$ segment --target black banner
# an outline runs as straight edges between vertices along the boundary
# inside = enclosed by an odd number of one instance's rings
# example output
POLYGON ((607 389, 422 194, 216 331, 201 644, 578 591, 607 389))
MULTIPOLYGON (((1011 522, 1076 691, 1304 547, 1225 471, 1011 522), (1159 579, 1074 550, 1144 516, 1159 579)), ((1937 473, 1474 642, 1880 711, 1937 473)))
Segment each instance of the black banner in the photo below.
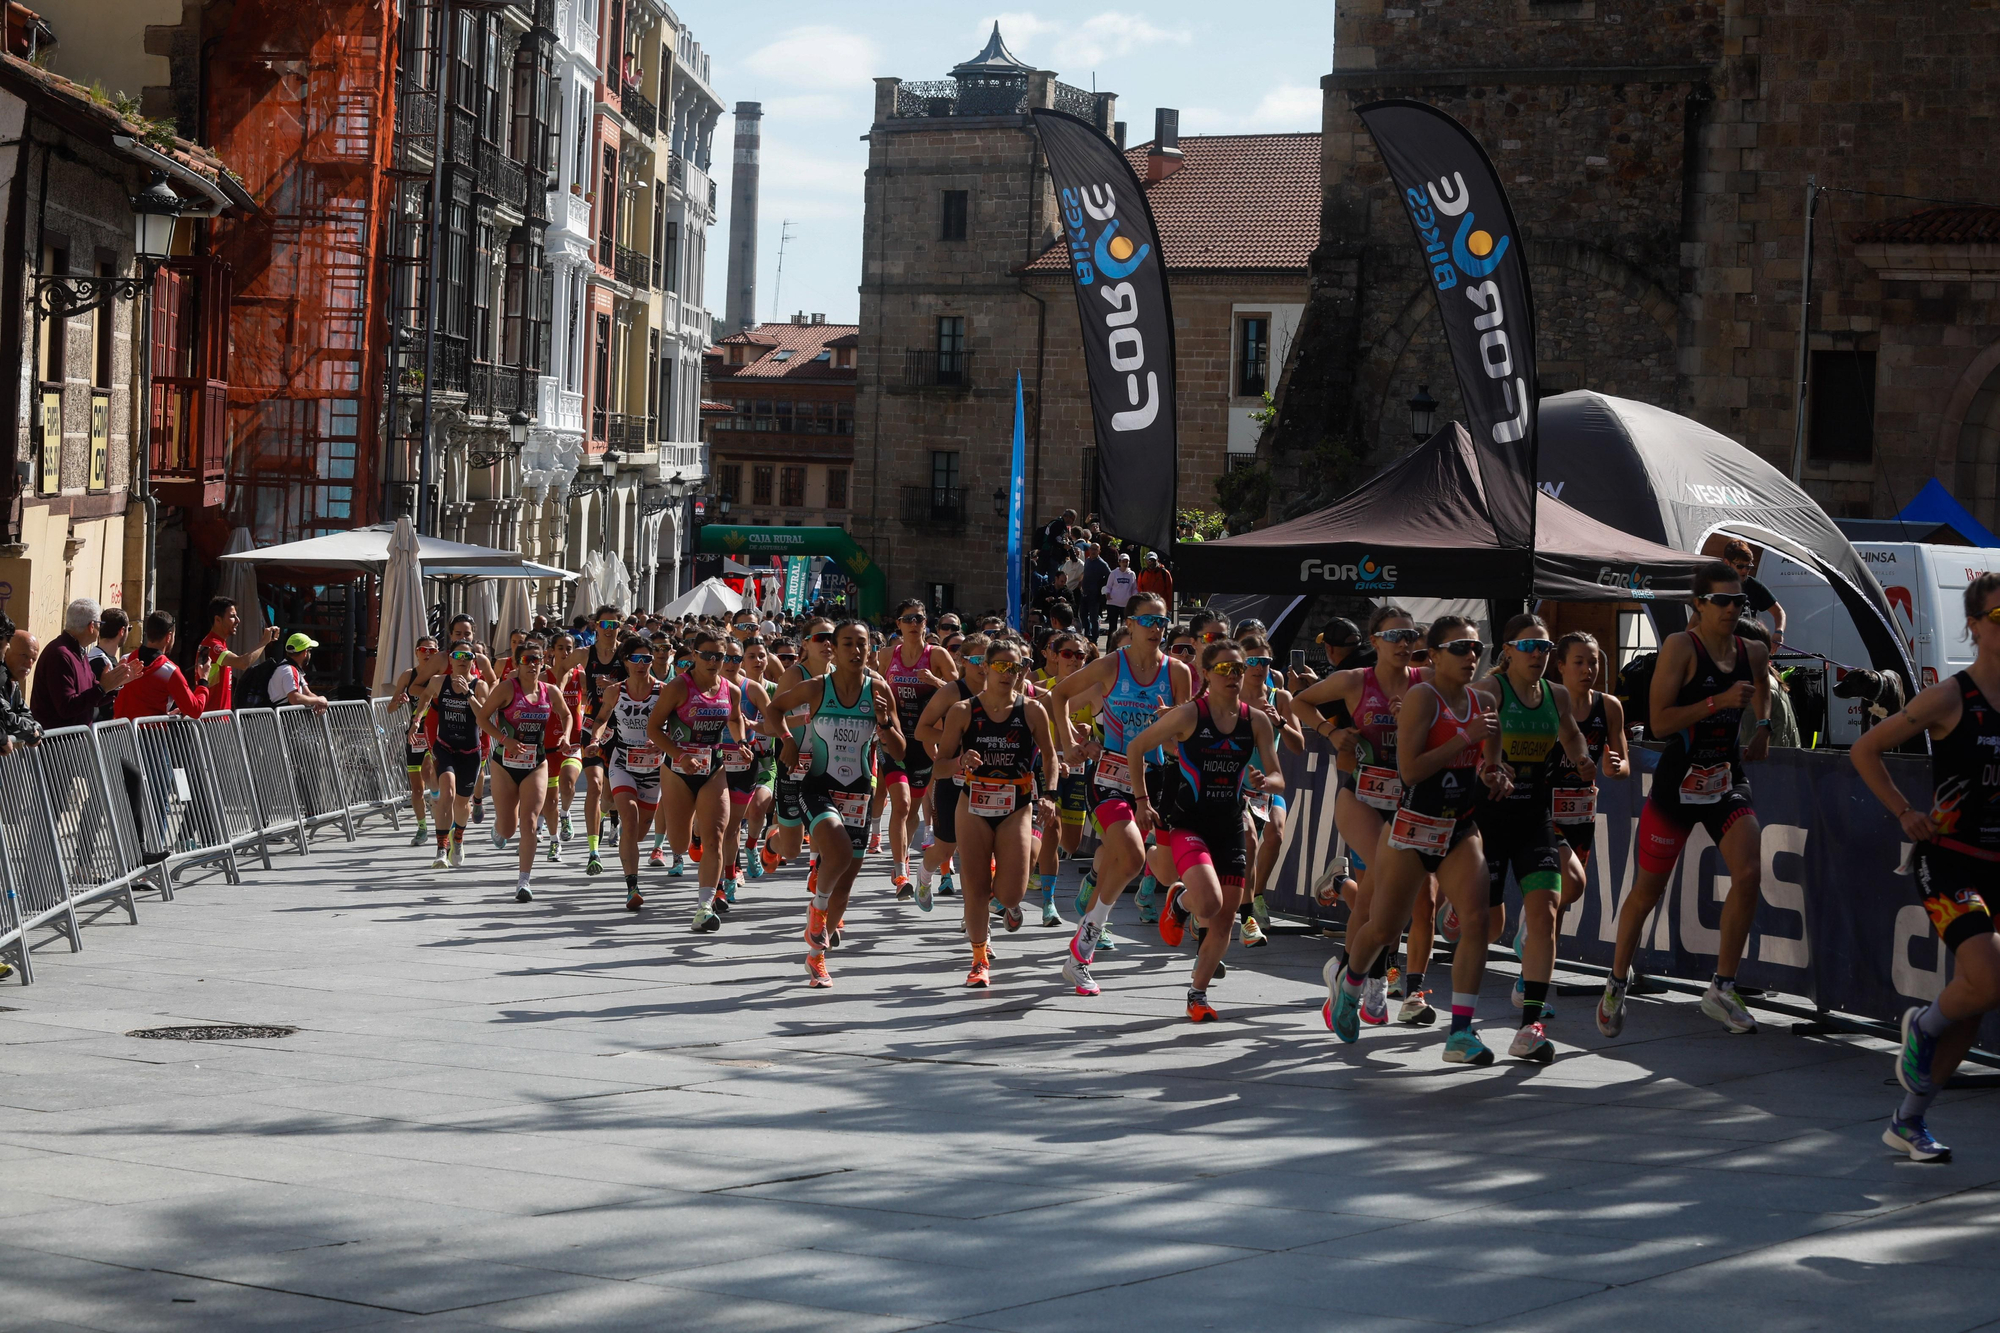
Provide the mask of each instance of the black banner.
POLYGON ((1064 113, 1038 109, 1033 114, 1049 164, 1075 285, 1097 448, 1098 511, 1102 527, 1120 538, 1165 551, 1173 539, 1178 466, 1173 322, 1156 226, 1140 183, 1113 142, 1087 122, 1064 113))
POLYGON ((1376 143, 1423 249, 1467 413, 1492 521, 1504 546, 1535 545, 1536 413, 1535 326, 1523 239, 1493 165, 1476 139, 1454 119, 1434 106, 1393 98, 1364 105, 1356 111, 1376 143))

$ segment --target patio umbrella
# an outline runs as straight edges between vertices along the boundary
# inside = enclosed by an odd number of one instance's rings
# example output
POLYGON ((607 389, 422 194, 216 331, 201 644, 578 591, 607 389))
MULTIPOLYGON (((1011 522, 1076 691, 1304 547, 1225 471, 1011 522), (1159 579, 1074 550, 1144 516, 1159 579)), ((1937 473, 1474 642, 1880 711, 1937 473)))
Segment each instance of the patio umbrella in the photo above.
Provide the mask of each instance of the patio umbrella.
POLYGON ((577 616, 592 618, 603 599, 600 594, 602 558, 594 552, 583 561, 581 573, 573 586, 570 615, 572 619, 577 616))
MULTIPOLYGON (((414 662, 416 641, 428 631, 417 536, 407 517, 398 519, 389 543, 387 563, 383 573, 381 609, 373 689, 377 698, 392 693, 397 677, 414 662)), ((254 568, 246 563, 235 567, 250 572, 254 587, 254 568)))
POLYGON ((533 616, 524 580, 507 580, 499 595, 498 623, 495 633, 495 643, 500 644, 510 643, 512 631, 519 630, 525 632, 532 628, 533 616))
POLYGON ((704 581, 663 608, 661 614, 670 618, 707 615, 730 615, 743 608, 744 598, 718 579, 711 578, 704 581))
POLYGON ((466 612, 473 616, 476 636, 482 642, 493 643, 492 634, 493 628, 499 617, 497 583, 489 579, 476 579, 466 585, 466 612))
MULTIPOLYGON (((243 562, 228 562, 223 566, 220 590, 222 595, 236 601, 240 615, 240 623, 228 646, 235 653, 248 653, 261 643, 265 619, 255 565, 243 562)), ((240 526, 232 530, 225 554, 235 554, 255 549, 254 539, 249 528, 240 526)))
POLYGON ((618 552, 612 551, 605 558, 605 570, 603 578, 604 601, 617 606, 621 613, 629 613, 633 605, 630 571, 618 552))

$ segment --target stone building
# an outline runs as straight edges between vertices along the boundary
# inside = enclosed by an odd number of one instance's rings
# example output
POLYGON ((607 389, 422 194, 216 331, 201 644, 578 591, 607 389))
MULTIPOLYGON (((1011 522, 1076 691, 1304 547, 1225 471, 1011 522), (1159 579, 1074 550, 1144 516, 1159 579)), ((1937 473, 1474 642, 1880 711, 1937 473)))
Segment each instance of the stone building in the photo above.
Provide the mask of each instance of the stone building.
POLYGON ((760 526, 847 526, 850 519, 858 326, 826 323, 823 315, 799 315, 789 323, 764 323, 726 337, 709 353, 705 400, 717 410, 704 412, 710 429, 712 490, 731 505, 730 521, 760 526))
POLYGON ((1667 7, 1630 0, 1337 0, 1335 68, 1324 80, 1324 205, 1309 306, 1263 451, 1273 470, 1274 515, 1322 501, 1344 479, 1325 470, 1328 445, 1376 462, 1409 444, 1407 400, 1426 384, 1448 415, 1463 416, 1418 249, 1355 106, 1383 97, 1412 97, 1447 109, 1487 146, 1511 195, 1534 282, 1543 395, 1584 387, 1663 405, 1699 419, 1789 470, 1796 422, 1801 263, 1808 176, 1818 182, 1803 469, 1804 485, 1835 515, 1889 515, 1934 475, 1992 520, 2000 448, 2000 271, 1997 211, 1932 212, 1935 201, 1990 198, 1990 128, 2000 82, 2000 10, 1981 0, 1697 0, 1667 7))

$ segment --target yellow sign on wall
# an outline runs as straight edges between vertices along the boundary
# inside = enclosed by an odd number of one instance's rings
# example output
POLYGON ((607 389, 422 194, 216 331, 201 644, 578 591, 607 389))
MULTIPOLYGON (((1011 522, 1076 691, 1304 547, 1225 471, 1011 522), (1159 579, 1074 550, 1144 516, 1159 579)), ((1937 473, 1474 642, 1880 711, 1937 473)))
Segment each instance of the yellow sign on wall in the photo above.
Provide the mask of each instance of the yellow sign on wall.
POLYGON ((90 464, 88 488, 93 491, 104 491, 108 485, 109 427, 110 400, 108 395, 96 394, 92 397, 90 428, 90 464))
POLYGON ((60 490, 60 479, 62 432, 62 394, 60 390, 45 390, 42 395, 41 490, 43 494, 57 494, 60 490))

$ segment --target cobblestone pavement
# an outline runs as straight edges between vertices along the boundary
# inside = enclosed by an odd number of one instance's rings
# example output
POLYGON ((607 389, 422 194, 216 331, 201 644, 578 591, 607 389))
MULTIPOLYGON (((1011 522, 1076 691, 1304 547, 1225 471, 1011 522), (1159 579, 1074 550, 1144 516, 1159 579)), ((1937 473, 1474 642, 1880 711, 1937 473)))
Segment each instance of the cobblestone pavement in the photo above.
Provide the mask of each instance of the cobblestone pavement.
MULTIPOLYGON (((1317 1016, 1323 940, 1292 936, 1243 952, 1212 993, 1225 1021, 1196 1030, 1179 1013, 1186 965, 1120 906, 1101 999, 1073 997, 1056 976, 1067 928, 998 935, 995 989, 966 993, 956 898, 928 916, 894 903, 883 874, 863 877, 830 994, 803 986, 801 871, 751 884, 720 935, 688 933, 694 881, 648 872, 649 907, 629 917, 616 873, 586 880, 576 858, 538 874, 538 902, 513 903, 511 864, 475 830, 465 869, 443 874, 387 828, 246 874, 241 887, 210 880, 87 928, 83 953, 43 947, 35 986, 1 988, 0 1329, 895 1329, 941 1325, 992 1330, 1415 1327, 1710 1329, 1748 1317, 1759 1331, 1875 1325, 1941 1332, 2000 1320, 2000 1288, 1986 1271, 2000 1210, 2000 1105, 1986 1092, 1948 1093, 1932 1118, 1957 1163, 1917 1167, 1877 1143, 1892 1100, 1884 1045, 1862 1040, 1727 1036, 1685 1000, 1638 1003, 1623 1042, 1600 1041, 1581 998, 1561 1000, 1554 1066, 1444 1067, 1439 1031, 1376 1030, 1339 1049, 1317 1016), (219 1043, 138 1040, 130 1029, 211 1022, 297 1025, 286 1039, 219 1043)), ((1511 1027, 1510 968, 1493 969, 1481 1018, 1498 1047, 1511 1027)))

